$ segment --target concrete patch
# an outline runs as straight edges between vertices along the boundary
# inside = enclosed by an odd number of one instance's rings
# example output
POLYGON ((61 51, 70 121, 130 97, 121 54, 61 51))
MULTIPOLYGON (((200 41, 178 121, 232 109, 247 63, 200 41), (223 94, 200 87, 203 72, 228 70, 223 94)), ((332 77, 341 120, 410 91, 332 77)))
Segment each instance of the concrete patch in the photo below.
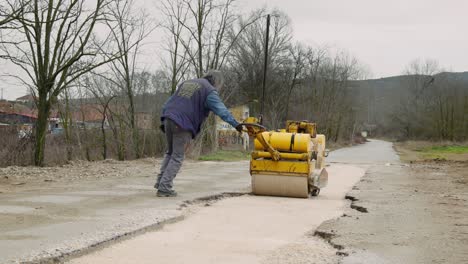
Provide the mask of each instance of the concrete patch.
POLYGON ((123 189, 128 189, 145 190, 154 190, 154 189, 153 185, 118 185, 114 187, 116 188, 123 189))
POLYGON ((36 239, 40 237, 39 236, 23 235, 0 235, 0 239, 3 240, 8 240, 12 241, 17 240, 36 239))
POLYGON ((87 197, 73 196, 50 195, 49 195, 43 195, 39 196, 35 196, 16 199, 15 201, 28 202, 46 203, 65 204, 73 203, 82 201, 83 200, 87 199, 87 197))
POLYGON ((67 194, 79 195, 90 196, 128 196, 133 195, 138 193, 138 191, 132 191, 112 190, 100 190, 102 191, 97 190, 95 191, 82 191, 70 193, 67 194))
POLYGON ((185 220, 171 225, 167 225, 159 232, 150 232, 85 256, 71 260, 68 264, 95 263, 103 264, 108 263, 154 263, 156 259, 158 263, 269 263, 314 263, 327 264, 336 259, 335 249, 317 238, 305 238, 304 235, 313 230, 325 220, 340 216, 345 205, 344 196, 365 172, 362 168, 344 165, 336 165, 329 168, 330 174, 334 175, 333 179, 317 198, 309 199, 301 199, 277 197, 243 195, 238 197, 222 200, 216 203, 209 203, 212 199, 216 200, 218 196, 196 199, 205 205, 185 220))
POLYGON ((4 205, 0 206, 0 213, 5 214, 20 214, 32 212, 36 209, 32 207, 20 206, 13 206, 4 205))

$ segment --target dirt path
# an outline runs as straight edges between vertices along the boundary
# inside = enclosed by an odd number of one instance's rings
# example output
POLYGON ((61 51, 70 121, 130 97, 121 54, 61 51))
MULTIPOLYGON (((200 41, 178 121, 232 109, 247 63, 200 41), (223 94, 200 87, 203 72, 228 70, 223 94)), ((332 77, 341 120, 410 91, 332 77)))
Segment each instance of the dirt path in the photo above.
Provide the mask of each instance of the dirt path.
POLYGON ((311 236, 313 232, 323 221, 340 216, 347 205, 344 196, 360 178, 364 173, 364 169, 347 165, 334 165, 329 168, 329 174, 333 176, 329 186, 322 191, 320 196, 314 199, 303 199, 251 196, 245 196, 223 200, 211 206, 202 208, 183 221, 166 226, 160 231, 152 232, 112 246, 103 250, 72 261, 70 263, 222 263, 308 263, 314 258, 314 263, 337 263, 336 250, 319 238, 311 236))

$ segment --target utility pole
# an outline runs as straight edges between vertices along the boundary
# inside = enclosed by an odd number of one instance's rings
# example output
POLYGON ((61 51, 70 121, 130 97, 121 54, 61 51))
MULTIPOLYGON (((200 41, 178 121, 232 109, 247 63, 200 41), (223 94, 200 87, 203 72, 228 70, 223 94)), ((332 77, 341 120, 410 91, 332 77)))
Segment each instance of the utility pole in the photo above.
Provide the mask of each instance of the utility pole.
POLYGON ((1 99, 0 100, 4 100, 4 96, 3 98, 4 93, 4 89, 2 86, 1 91, 1 99))
POLYGON ((267 78, 268 60, 269 37, 270 20, 270 16, 268 13, 267 18, 266 31, 265 50, 264 67, 264 71, 262 87, 262 98, 260 114, 260 124, 264 123, 263 122, 264 109, 265 99, 265 90, 267 78))

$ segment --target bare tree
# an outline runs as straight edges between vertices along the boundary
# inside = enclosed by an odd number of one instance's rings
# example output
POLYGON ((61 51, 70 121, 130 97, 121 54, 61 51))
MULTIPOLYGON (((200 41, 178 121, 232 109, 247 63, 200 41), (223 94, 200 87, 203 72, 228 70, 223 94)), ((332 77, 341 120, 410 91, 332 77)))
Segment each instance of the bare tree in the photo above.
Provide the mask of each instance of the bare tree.
POLYGON ((71 111, 70 92, 70 88, 66 88, 61 94, 60 99, 57 104, 60 120, 63 126, 63 130, 65 138, 66 150, 66 157, 67 161, 71 161, 73 152, 72 143, 72 134, 71 132, 73 124, 72 116, 71 111))
MULTIPOLYGON (((19 67, 26 74, 26 78, 19 75, 10 75, 29 87, 35 98, 38 111, 38 118, 35 129, 35 164, 39 166, 44 165, 44 148, 50 110, 63 90, 84 74, 100 66, 118 58, 118 53, 110 53, 104 58, 98 55, 106 50, 106 39, 98 41, 93 34, 98 23, 105 18, 104 13, 109 0, 96 0, 93 8, 89 7, 85 0, 76 0, 66 1, 62 0, 52 1, 34 0, 30 1, 22 0, 23 7, 15 20, 19 25, 9 41, 2 44, 3 57, 19 67)), ((13 0, 6 0, 13 6, 13 0)))
POLYGON ((189 67, 188 58, 188 50, 184 49, 184 45, 189 48, 192 38, 191 34, 186 38, 184 38, 184 25, 187 21, 188 9, 183 0, 165 0, 161 2, 161 8, 164 18, 162 25, 165 30, 169 35, 169 38, 167 42, 166 50, 169 54, 169 62, 166 66, 170 75, 171 84, 170 91, 171 95, 175 92, 177 84, 181 81, 189 67))
POLYGON ((285 109, 285 118, 289 118, 289 107, 292 93, 294 88, 296 88, 304 78, 303 74, 305 73, 306 65, 306 59, 305 61, 306 52, 305 48, 299 43, 298 43, 290 47, 290 54, 291 58, 289 63, 288 78, 289 83, 285 109))
POLYGON ((108 159, 108 146, 106 130, 106 122, 109 122, 110 129, 111 129, 119 160, 125 160, 126 153, 125 141, 123 140, 125 132, 125 128, 127 125, 123 120, 124 114, 120 113, 123 107, 117 102, 120 89, 112 86, 116 85, 111 81, 101 75, 93 74, 87 74, 82 80, 83 86, 92 94, 94 99, 98 104, 97 110, 100 112, 101 116, 100 128, 101 136, 102 155, 103 159, 108 159), (115 105, 111 105, 114 101, 115 105))
POLYGON ((165 6, 169 6, 164 13, 170 20, 177 20, 178 25, 170 30, 183 47, 189 63, 193 71, 197 77, 201 77, 206 70, 210 69, 218 69, 223 66, 235 43, 244 30, 258 20, 260 16, 258 13, 254 13, 245 20, 234 12, 234 8, 235 0, 182 0, 165 6), (167 12, 168 9, 173 11, 167 12))
POLYGON ((405 88, 400 92, 399 108, 393 113, 394 119, 398 125, 402 128, 405 138, 409 138, 412 137, 418 133, 417 128, 422 126, 422 120, 416 116, 419 113, 427 106, 423 104, 424 99, 424 95, 429 88, 434 84, 434 75, 441 71, 436 61, 432 60, 422 60, 418 59, 411 62, 404 71, 406 78, 402 79, 401 86, 405 88))
MULTIPOLYGON (((162 8, 166 23, 164 27, 171 37, 169 53, 171 61, 169 69, 171 70, 171 93, 174 92, 177 84, 185 74, 190 73, 199 78, 209 69, 219 69, 223 67, 232 50, 234 44, 247 27, 255 22, 259 17, 253 15, 249 17, 244 21, 240 16, 235 13, 234 6, 235 0, 181 0, 179 1, 165 1, 162 8)), ((214 126, 215 119, 211 116, 205 123, 201 134, 197 139, 196 145, 203 146, 210 146, 211 150, 217 147, 216 133, 214 126)))
MULTIPOLYGON (((266 124, 272 127, 277 127, 285 115, 287 103, 285 99, 288 95, 288 90, 292 82, 290 66, 294 64, 290 56, 292 32, 289 19, 285 14, 278 11, 272 12, 271 32, 269 44, 268 65, 268 79, 266 85, 265 99, 262 96, 263 64, 258 62, 263 61, 266 35, 265 36, 266 28, 263 20, 257 20, 250 26, 246 28, 244 34, 240 35, 233 48, 229 68, 236 73, 238 81, 242 87, 241 92, 243 97, 260 102, 264 100, 266 112, 265 117, 266 124)), ((255 115, 260 113, 260 103, 252 106, 250 111, 255 115)), ((254 14, 263 14, 263 10, 254 12, 254 14)))
POLYGON ((13 28, 16 26, 10 24, 15 21, 19 16, 24 6, 24 2, 20 0, 15 0, 17 1, 1 1, 0 4, 0 29, 4 29, 13 28))
POLYGON ((136 122, 135 99, 135 93, 136 89, 135 78, 137 66, 137 58, 144 40, 153 31, 154 27, 150 22, 147 16, 142 12, 133 12, 134 0, 113 0, 106 22, 111 32, 112 40, 122 56, 111 62, 112 77, 108 79, 114 81, 115 85, 120 88, 125 95, 128 101, 128 115, 130 126, 132 131, 133 145, 136 158, 140 158, 140 146, 139 131, 136 122))
POLYGON ((77 107, 81 118, 80 122, 76 116, 75 118, 75 134, 77 138, 77 143, 79 148, 82 153, 83 151, 83 144, 84 146, 84 151, 85 157, 87 161, 91 161, 91 153, 89 139, 89 134, 87 125, 85 121, 86 121, 86 104, 89 97, 89 93, 86 88, 87 88, 83 83, 83 77, 78 81, 77 86, 78 105, 77 107), (84 136, 84 141, 83 139, 84 136))

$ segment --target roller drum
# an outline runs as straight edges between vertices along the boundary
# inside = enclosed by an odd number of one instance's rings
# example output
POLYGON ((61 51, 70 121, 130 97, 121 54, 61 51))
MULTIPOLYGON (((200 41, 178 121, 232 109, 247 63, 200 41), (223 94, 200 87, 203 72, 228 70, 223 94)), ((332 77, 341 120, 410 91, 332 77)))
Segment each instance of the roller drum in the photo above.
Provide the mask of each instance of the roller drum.
POLYGON ((252 193, 256 195, 278 196, 287 197, 306 198, 309 196, 308 181, 308 177, 302 176, 288 176, 273 174, 252 174, 252 193))

